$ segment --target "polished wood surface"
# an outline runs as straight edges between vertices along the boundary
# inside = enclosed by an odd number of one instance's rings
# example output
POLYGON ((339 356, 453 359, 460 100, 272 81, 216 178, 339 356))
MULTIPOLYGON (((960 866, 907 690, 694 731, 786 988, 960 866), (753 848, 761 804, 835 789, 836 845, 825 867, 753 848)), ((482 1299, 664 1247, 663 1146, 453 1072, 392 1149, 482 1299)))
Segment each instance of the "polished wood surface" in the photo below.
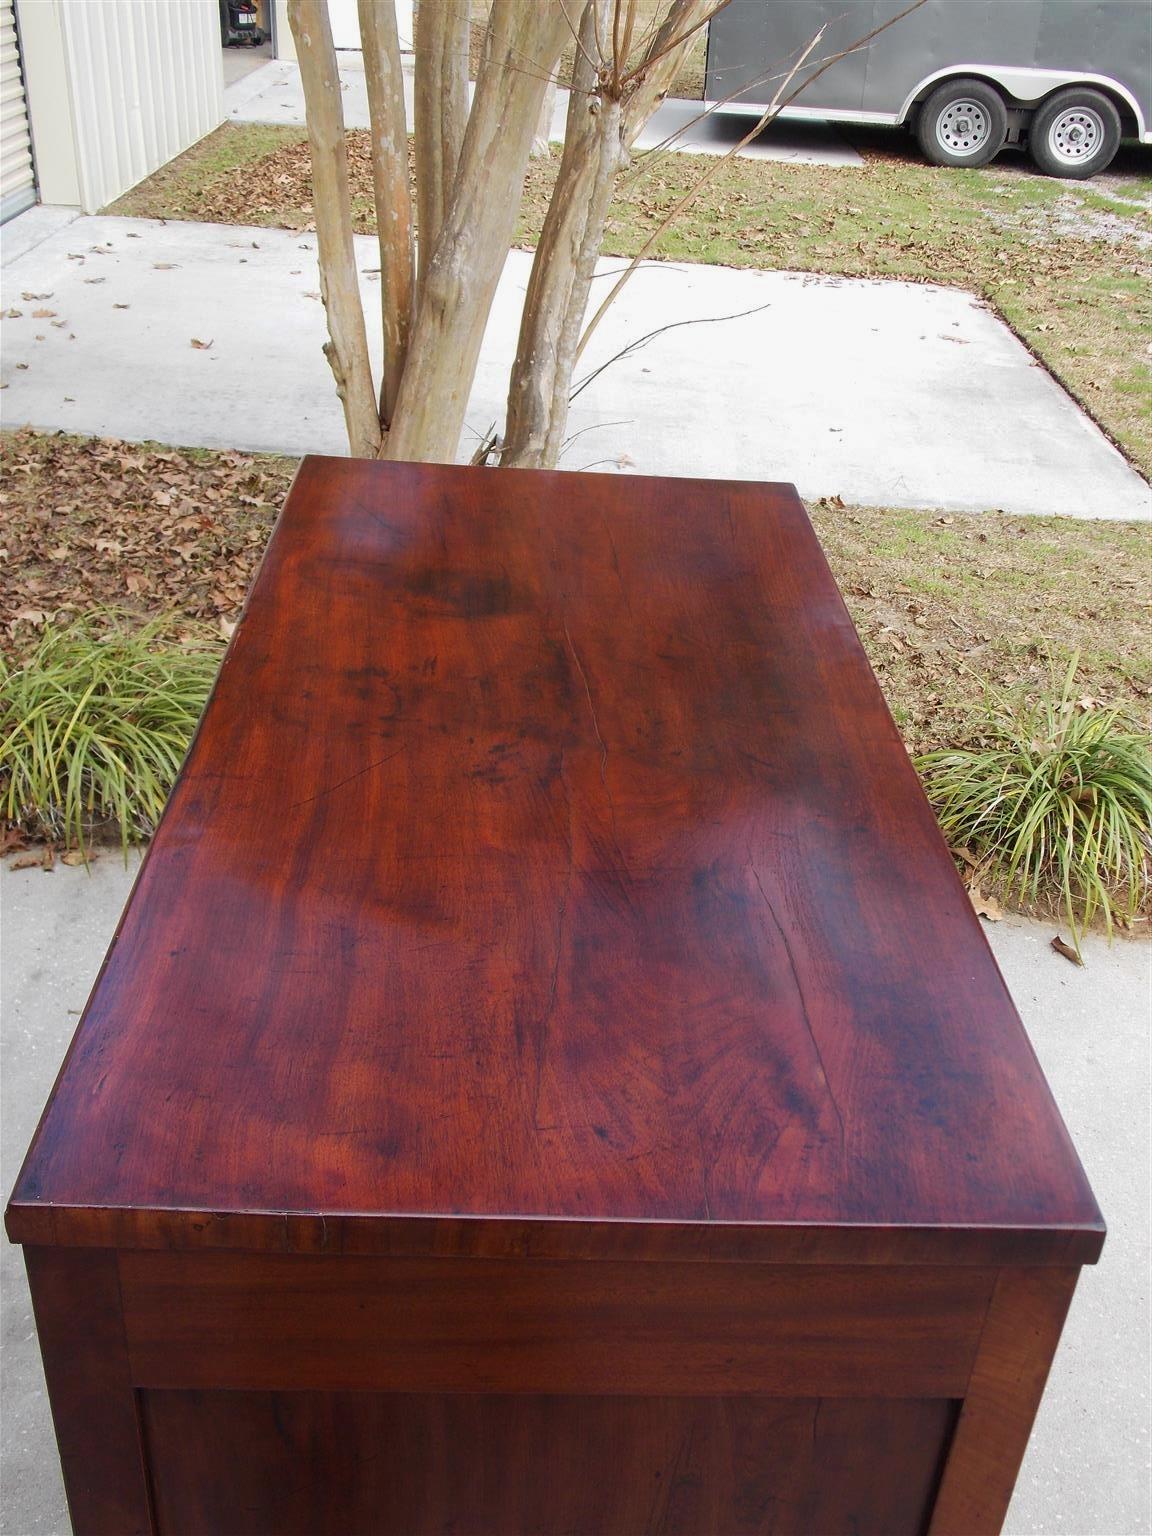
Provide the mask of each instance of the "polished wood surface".
POLYGON ((17 1241, 151 1247, 212 1245, 319 1252, 420 1250, 414 1226, 441 1223, 438 1252, 476 1252, 468 1217, 497 1251, 597 1257, 623 1226, 631 1257, 891 1262, 906 1231, 920 1262, 1077 1264, 1097 1256, 1103 1231, 1094 1200, 801 506, 788 487, 582 475, 516 474, 312 459, 303 464, 197 737, 16 1188, 7 1223, 17 1241))

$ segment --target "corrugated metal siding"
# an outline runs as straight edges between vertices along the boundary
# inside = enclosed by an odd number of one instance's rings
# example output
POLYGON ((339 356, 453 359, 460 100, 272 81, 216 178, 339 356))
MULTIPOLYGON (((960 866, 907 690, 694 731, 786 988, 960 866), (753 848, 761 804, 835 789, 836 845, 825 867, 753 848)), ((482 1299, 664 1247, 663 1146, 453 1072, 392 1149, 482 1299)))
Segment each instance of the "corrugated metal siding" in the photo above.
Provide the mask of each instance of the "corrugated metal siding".
POLYGON ((74 114, 82 207, 89 213, 98 210, 217 126, 224 119, 218 0, 61 0, 74 114))
POLYGON ((12 0, 0 0, 0 223, 22 211, 35 201, 35 184, 25 95, 12 0))

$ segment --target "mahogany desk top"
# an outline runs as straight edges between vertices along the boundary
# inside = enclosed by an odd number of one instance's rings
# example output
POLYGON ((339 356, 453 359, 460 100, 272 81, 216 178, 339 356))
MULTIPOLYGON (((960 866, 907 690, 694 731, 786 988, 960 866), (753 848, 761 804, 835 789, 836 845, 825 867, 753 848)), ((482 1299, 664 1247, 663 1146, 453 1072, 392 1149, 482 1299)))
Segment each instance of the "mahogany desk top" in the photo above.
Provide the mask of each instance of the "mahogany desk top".
POLYGON ((315 458, 303 462, 206 713, 12 1197, 7 1229, 18 1243, 132 1248, 214 1247, 314 1252, 1076 1265, 1098 1257, 1104 1229, 1091 1192, 801 505, 789 486, 407 466, 315 458))

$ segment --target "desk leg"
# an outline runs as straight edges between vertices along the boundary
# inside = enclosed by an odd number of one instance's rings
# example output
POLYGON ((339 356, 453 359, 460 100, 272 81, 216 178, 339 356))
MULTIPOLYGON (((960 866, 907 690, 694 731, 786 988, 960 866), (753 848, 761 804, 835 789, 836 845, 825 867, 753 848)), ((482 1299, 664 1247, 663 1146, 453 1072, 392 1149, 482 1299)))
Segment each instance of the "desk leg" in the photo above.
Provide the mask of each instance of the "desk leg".
POLYGON ((993 1294, 971 1377, 945 1468, 929 1529, 929 1536, 996 1536, 1000 1533, 1080 1270, 1074 1268, 1003 1269, 993 1294))
POLYGON ((131 1383, 123 1325, 116 1253, 105 1249, 53 1249, 29 1246, 24 1252, 72 1524, 76 1536, 147 1536, 154 1531, 136 1397, 131 1383))

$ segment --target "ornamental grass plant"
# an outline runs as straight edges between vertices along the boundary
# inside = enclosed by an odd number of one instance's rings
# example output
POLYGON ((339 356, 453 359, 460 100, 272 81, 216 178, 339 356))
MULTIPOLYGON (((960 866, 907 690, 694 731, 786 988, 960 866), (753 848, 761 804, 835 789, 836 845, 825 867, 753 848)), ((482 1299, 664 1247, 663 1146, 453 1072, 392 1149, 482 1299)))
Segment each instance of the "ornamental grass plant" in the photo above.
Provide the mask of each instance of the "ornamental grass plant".
POLYGON ((94 833, 115 829, 123 845, 152 833, 179 769, 224 653, 221 638, 206 627, 164 617, 144 623, 118 610, 103 608, 64 627, 46 627, 34 649, 20 666, 0 659, 0 812, 10 824, 81 850, 94 833))
POLYGON ((1147 909, 1152 881, 1152 755, 1147 737, 1116 708, 1100 707, 1096 700, 1075 697, 1077 655, 1073 657, 1060 691, 1031 703, 996 699, 966 745, 928 753, 915 761, 949 844, 976 861, 979 882, 1025 907, 1055 906, 1068 916, 1078 955, 1083 931, 1099 915, 1110 936, 1117 921, 1127 924, 1147 909))

